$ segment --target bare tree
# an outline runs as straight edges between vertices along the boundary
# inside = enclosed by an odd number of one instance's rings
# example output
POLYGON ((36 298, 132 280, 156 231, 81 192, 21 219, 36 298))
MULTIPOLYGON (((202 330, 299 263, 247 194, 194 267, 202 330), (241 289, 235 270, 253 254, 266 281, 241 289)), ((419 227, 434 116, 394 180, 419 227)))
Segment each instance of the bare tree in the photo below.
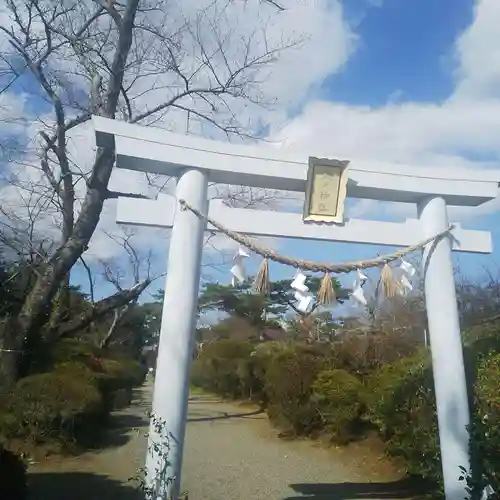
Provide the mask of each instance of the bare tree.
MULTIPOLYGON (((356 318, 355 322, 347 330, 378 333, 409 335, 416 340, 423 342, 427 325, 425 303, 423 286, 424 282, 418 261, 410 258, 417 273, 411 278, 412 291, 401 288, 401 294, 391 298, 384 296, 380 277, 375 273, 373 279, 369 278, 363 288, 367 304, 356 318)), ((400 272, 394 267, 395 278, 399 280, 400 272)))
MULTIPOLYGON (((126 288, 124 283, 127 279, 127 277, 131 275, 134 287, 140 287, 144 283, 150 283, 162 277, 167 273, 161 273, 152 277, 151 271, 152 251, 142 252, 134 246, 133 239, 135 234, 133 230, 125 228, 122 235, 118 235, 108 234, 109 238, 122 248, 127 262, 125 267, 117 264, 117 259, 100 259, 100 264, 102 268, 102 274, 105 280, 112 284, 116 289, 118 293, 122 293, 126 288)), ((115 308, 113 312, 113 318, 105 334, 97 341, 98 347, 102 348, 107 347, 112 340, 120 325, 128 313, 137 303, 139 297, 138 295, 123 306, 115 308)))
MULTIPOLYGON (((0 55, 1 73, 6 82, 4 90, 23 83, 27 78, 36 89, 31 96, 44 108, 50 107, 51 113, 40 116, 37 160, 30 163, 42 172, 45 191, 42 195, 60 214, 60 238, 55 246, 37 267, 36 281, 27 295, 18 317, 12 319, 0 341, 0 371, 1 389, 6 390, 16 379, 17 362, 25 344, 31 337, 38 336, 51 317, 60 320, 70 271, 86 250, 98 224, 106 200, 128 194, 111 191, 109 185, 115 157, 114 144, 98 147, 88 167, 81 159, 87 153, 80 149, 72 150, 72 138, 76 130, 87 122, 93 114, 138 123, 167 125, 183 113, 188 129, 193 122, 205 123, 228 135, 245 135, 245 125, 232 109, 239 100, 261 105, 267 105, 260 90, 262 69, 274 61, 283 49, 292 45, 296 41, 281 40, 273 45, 263 31, 248 33, 220 29, 231 18, 227 14, 233 2, 214 0, 189 18, 182 9, 183 2, 168 2, 164 0, 125 0, 121 2, 100 0, 5 0, 5 13, 9 17, 0 27, 3 42, 0 55), (58 307, 51 308, 53 300, 58 307)), ((144 288, 137 285, 96 303, 93 313, 100 313, 112 306, 134 300, 144 288)), ((80 317, 79 326, 93 320, 89 317, 80 317)), ((280 5, 267 1, 279 10, 280 5)))
POLYGON ((475 326, 484 327, 485 324, 495 323, 500 320, 500 270, 498 266, 493 267, 489 269, 484 269, 483 275, 474 279, 468 278, 458 272, 457 286, 456 286, 461 324, 464 328, 470 328, 475 326))

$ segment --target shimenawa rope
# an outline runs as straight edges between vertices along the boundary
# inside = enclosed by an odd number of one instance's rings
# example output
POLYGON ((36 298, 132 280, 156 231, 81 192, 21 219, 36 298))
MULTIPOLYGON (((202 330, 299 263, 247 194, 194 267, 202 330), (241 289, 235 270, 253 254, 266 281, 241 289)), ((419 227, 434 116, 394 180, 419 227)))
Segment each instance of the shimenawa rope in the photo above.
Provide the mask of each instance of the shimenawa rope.
POLYGON ((190 211, 198 217, 206 221, 228 237, 233 240, 264 258, 292 267, 313 272, 334 273, 348 273, 360 269, 365 269, 379 267, 402 258, 407 255, 421 249, 425 246, 434 241, 440 239, 449 233, 455 227, 451 225, 445 230, 415 245, 410 246, 393 253, 377 257, 373 259, 358 261, 353 261, 336 264, 321 263, 303 260, 281 255, 270 249, 259 246, 255 241, 250 238, 228 229, 218 222, 189 205, 185 200, 181 199, 179 201, 182 208, 190 211))

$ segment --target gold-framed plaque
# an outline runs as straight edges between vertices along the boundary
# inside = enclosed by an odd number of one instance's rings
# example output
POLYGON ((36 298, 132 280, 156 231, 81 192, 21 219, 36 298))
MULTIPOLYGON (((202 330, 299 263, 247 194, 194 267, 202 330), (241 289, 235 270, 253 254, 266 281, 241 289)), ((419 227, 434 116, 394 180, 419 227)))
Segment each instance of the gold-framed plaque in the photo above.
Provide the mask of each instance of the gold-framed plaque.
POLYGON ((348 169, 349 161, 310 157, 309 162, 303 218, 304 222, 314 222, 335 223, 339 224, 344 222, 344 206, 347 193, 348 169))

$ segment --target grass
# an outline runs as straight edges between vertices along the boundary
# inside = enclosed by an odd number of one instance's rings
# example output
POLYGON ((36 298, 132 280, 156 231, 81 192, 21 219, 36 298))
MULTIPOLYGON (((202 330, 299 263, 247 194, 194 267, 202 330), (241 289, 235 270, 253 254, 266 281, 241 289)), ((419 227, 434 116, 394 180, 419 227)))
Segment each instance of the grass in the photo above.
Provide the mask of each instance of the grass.
POLYGON ((204 390, 196 386, 192 385, 190 385, 190 395, 201 395, 205 394, 204 390))

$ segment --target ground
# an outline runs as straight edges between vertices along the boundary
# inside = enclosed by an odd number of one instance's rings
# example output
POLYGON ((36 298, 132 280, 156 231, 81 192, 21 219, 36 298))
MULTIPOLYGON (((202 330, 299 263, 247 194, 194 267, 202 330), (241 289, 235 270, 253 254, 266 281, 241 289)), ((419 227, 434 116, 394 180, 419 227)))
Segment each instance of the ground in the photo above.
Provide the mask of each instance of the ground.
MULTIPOLYGON (((367 442, 344 448, 327 447, 311 441, 291 441, 280 439, 263 413, 252 407, 224 402, 217 398, 205 395, 195 395, 190 399, 189 418, 183 472, 183 489, 189 493, 189 500, 292 500, 304 498, 321 500, 362 499, 400 499, 409 498, 405 482, 400 480, 401 474, 383 458, 375 442, 367 442)), ((115 413, 108 440, 102 449, 71 458, 50 459, 30 467, 31 500, 130 500, 139 498, 136 489, 129 480, 143 465, 146 447, 147 417, 151 394, 151 385, 147 385, 137 391, 135 403, 129 408, 115 413)))

